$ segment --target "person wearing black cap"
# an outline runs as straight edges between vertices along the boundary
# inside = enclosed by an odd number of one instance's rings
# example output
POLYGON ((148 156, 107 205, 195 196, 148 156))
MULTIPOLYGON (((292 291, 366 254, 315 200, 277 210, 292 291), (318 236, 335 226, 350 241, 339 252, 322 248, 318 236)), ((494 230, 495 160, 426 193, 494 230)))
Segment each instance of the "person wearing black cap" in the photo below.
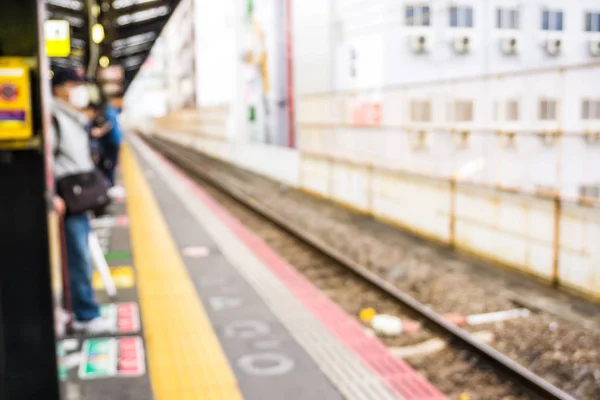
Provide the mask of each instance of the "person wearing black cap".
MULTIPOLYGON (((88 127, 89 122, 83 111, 89 104, 89 93, 83 77, 73 70, 65 69, 53 70, 52 87, 54 101, 52 113, 53 121, 51 132, 54 152, 54 172, 57 183, 64 178, 93 171, 95 167, 91 157, 88 127)), ((90 222, 87 213, 73 215, 69 213, 63 199, 55 195, 54 202, 55 209, 64 217, 64 225, 70 288, 73 308, 76 320, 73 326, 79 330, 84 330, 91 334, 109 332, 109 323, 100 316, 99 306, 95 300, 91 280, 92 269, 89 246, 90 222)))

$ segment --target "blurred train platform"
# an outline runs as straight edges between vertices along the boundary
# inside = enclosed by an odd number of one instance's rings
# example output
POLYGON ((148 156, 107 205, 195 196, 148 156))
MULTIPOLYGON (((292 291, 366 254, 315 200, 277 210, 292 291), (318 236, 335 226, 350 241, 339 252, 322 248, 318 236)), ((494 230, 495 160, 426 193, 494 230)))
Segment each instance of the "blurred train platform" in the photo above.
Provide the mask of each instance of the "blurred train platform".
POLYGON ((61 376, 67 399, 300 399, 443 399, 443 395, 409 366, 391 355, 382 343, 336 305, 223 208, 206 192, 136 137, 132 137, 122 159, 122 173, 125 190, 122 203, 115 206, 112 216, 96 222, 95 228, 110 265, 118 293, 112 300, 105 295, 100 277, 94 276, 94 286, 103 305, 103 314, 114 320, 114 334, 104 337, 68 337, 61 341, 61 376))

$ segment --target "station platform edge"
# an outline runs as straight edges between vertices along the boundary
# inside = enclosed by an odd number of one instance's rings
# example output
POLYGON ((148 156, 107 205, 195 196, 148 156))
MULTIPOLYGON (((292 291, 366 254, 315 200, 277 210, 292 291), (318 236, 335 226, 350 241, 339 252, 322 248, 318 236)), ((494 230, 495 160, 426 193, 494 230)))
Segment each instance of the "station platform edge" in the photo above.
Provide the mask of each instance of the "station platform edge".
POLYGON ((131 222, 130 231, 151 386, 155 399, 281 399, 388 399, 434 400, 446 398, 406 364, 394 358, 376 338, 369 337, 358 323, 335 305, 282 259, 261 240, 245 228, 202 189, 161 156, 148 147, 137 136, 132 136, 122 155, 122 168, 127 197, 127 213, 131 222), (186 257, 182 250, 193 246, 211 250, 209 254, 199 258, 186 257))

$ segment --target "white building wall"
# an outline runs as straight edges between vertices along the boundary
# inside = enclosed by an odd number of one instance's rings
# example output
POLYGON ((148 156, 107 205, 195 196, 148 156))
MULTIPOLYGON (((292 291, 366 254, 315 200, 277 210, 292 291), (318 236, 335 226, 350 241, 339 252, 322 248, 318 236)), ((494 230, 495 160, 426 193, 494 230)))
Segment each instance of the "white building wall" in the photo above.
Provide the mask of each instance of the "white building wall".
MULTIPOLYGON (((329 18, 330 35, 323 36, 316 49, 306 50, 315 43, 310 34, 298 34, 295 41, 297 86, 307 93, 322 93, 318 96, 298 94, 298 120, 301 132, 311 130, 312 137, 334 135, 339 155, 409 171, 450 177, 467 164, 482 158, 486 163, 468 177, 476 182, 530 191, 553 189, 568 197, 577 197, 581 185, 600 181, 600 171, 595 167, 600 150, 585 143, 583 133, 598 130, 598 124, 581 121, 582 98, 597 98, 593 88, 600 83, 600 60, 589 54, 588 41, 595 36, 584 31, 584 11, 600 10, 600 2, 588 0, 575 1, 567 6, 561 1, 472 0, 431 2, 431 27, 406 26, 405 9, 407 5, 428 3, 397 0, 376 0, 370 1, 330 0, 319 2, 321 18, 329 18), (449 9, 452 5, 473 6, 473 28, 454 28, 449 26, 449 9), (520 28, 516 30, 496 29, 496 11, 498 7, 516 7, 519 11, 520 28), (381 120, 368 129, 361 129, 352 114, 364 105, 374 105, 381 108, 381 120), (410 103, 415 100, 430 100, 432 109, 431 122, 418 125, 410 121, 410 103), (457 99, 473 103, 473 121, 465 123, 454 123, 448 110, 457 99), (542 12, 545 8, 563 11, 563 32, 542 31, 542 12), (519 119, 514 122, 494 120, 494 106, 513 100, 518 101, 519 119), (543 98, 557 101, 557 118, 553 121, 540 121, 540 102, 543 98), (333 48, 334 94, 325 95, 332 90, 329 82, 324 81, 330 72, 319 51, 327 45, 333 48), (410 131, 423 128, 428 135, 426 148, 415 151, 410 144, 410 131), (429 39, 428 52, 418 55, 411 50, 410 37, 424 35, 429 39), (468 54, 457 54, 452 45, 454 38, 464 36, 472 40, 468 54), (511 148, 504 148, 496 135, 497 131, 516 132, 518 136, 511 148), (514 55, 503 54, 500 40, 515 37, 518 42, 518 53, 514 55), (562 40, 562 52, 555 57, 547 53, 543 44, 550 38, 562 40), (450 132, 466 130, 471 133, 467 145, 458 150, 450 132), (563 132, 563 138, 548 146, 536 133, 563 132), (300 66, 318 63, 322 71, 318 77, 309 67, 306 72, 300 66), (586 64, 591 67, 578 69, 572 67, 586 64), (377 124, 386 128, 377 134, 377 124)), ((296 7, 306 14, 311 8, 302 2, 296 2, 296 7)), ((316 19, 320 25, 320 33, 325 31, 322 19, 316 19)), ((296 27, 296 31, 304 31, 306 27, 296 27)))
POLYGON ((135 128, 147 123, 153 119, 163 117, 168 113, 167 101, 168 95, 166 89, 166 77, 163 58, 165 42, 160 37, 156 42, 149 56, 134 80, 130 85, 124 98, 124 110, 122 116, 122 122, 126 127, 135 128))
POLYGON ((295 89, 297 97, 309 93, 330 91, 334 89, 334 52, 333 41, 335 28, 332 23, 333 12, 331 0, 292 0, 293 50, 295 89))
POLYGON ((405 24, 405 6, 428 3, 402 0, 374 0, 369 2, 345 0, 325 0, 320 3, 322 8, 334 7, 330 22, 334 32, 337 72, 337 89, 344 90, 359 87, 435 81, 460 77, 513 72, 527 69, 546 68, 591 62, 586 42, 596 35, 583 31, 584 11, 597 10, 599 6, 597 0, 583 0, 566 3, 561 0, 464 0, 458 1, 438 0, 429 2, 431 9, 431 27, 412 27, 405 24), (473 7, 473 28, 449 27, 449 8, 453 5, 473 7), (496 10, 500 7, 518 8, 520 15, 520 28, 516 30, 496 29, 496 10), (561 10, 564 14, 564 30, 560 32, 542 31, 542 10, 546 7, 552 10, 561 10), (382 74, 381 82, 349 77, 350 48, 355 48, 359 61, 363 66, 358 73, 369 76, 382 74), (430 53, 417 55, 411 51, 409 42, 411 37, 423 34, 428 35, 430 53), (452 48, 452 40, 458 36, 467 36, 473 41, 469 54, 457 55, 452 48), (519 55, 506 56, 501 50, 500 40, 505 37, 515 37, 518 41, 519 55), (560 38, 563 42, 563 50, 559 56, 549 56, 542 47, 548 38, 560 38))
POLYGON ((195 83, 194 58, 195 54, 194 39, 194 25, 193 0, 182 0, 171 16, 162 33, 164 48, 163 62, 165 63, 166 81, 168 96, 168 106, 171 111, 178 110, 195 102, 195 83))
POLYGON ((197 77, 197 102, 200 108, 229 104, 237 93, 235 76, 237 62, 241 55, 236 46, 236 17, 233 0, 214 1, 210 0, 195 0, 196 55, 197 77))
POLYGON ((297 133, 299 147, 297 151, 247 142, 244 90, 239 58, 243 40, 242 23, 245 3, 196 1, 198 109, 193 115, 173 115, 157 133, 208 154, 357 209, 418 234, 509 265, 549 281, 557 281, 591 296, 600 297, 600 287, 595 283, 600 259, 587 232, 598 231, 598 211, 574 202, 582 184, 600 184, 600 143, 586 142, 584 133, 600 132, 600 121, 581 121, 581 99, 599 98, 600 60, 587 52, 587 42, 593 35, 583 32, 584 10, 600 9, 597 0, 574 0, 568 3, 557 0, 487 0, 433 1, 431 29, 405 27, 405 0, 292 0, 297 133), (521 12, 519 32, 499 32, 495 27, 495 7, 518 5, 521 12), (469 29, 448 28, 450 4, 474 6, 474 27, 469 29), (565 32, 549 34, 540 30, 543 6, 563 8, 565 32), (473 121, 453 122, 450 107, 459 99, 473 102, 473 121), (518 121, 495 121, 495 106, 515 100, 519 105, 518 121), (417 100, 431 102, 431 121, 411 121, 411 102, 417 100), (410 49, 410 36, 425 32, 431 37, 429 54, 414 54, 410 49), (559 103, 555 121, 539 121, 540 99, 554 99, 559 103), (519 40, 519 54, 507 56, 500 51, 500 37, 513 35, 519 40), (466 54, 456 54, 451 45, 455 34, 472 37, 472 49, 466 54), (550 57, 541 44, 550 37, 563 39, 563 54, 550 57), (539 192, 540 188, 559 189, 566 201, 512 192, 539 192), (546 133, 563 133, 557 140, 546 133))

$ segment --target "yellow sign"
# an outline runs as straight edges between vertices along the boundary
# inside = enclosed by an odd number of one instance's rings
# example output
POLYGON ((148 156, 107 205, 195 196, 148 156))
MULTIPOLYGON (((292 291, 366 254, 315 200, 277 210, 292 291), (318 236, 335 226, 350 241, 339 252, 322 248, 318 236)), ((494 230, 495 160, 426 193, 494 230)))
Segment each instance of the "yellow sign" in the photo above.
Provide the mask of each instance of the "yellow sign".
POLYGON ((29 139, 33 134, 31 110, 30 79, 30 73, 29 68, 23 59, 18 58, 0 57, 0 140, 16 140, 29 139))
POLYGON ((46 49, 48 57, 67 57, 71 54, 70 27, 68 21, 60 20, 49 20, 45 22, 44 29, 46 49))
MULTIPOLYGON (((119 289, 124 289, 133 288, 135 285, 135 280, 133 268, 129 266, 121 266, 119 267, 111 267, 110 272, 116 288, 119 289)), ((92 283, 94 290, 103 290, 105 287, 101 277, 98 271, 94 271, 93 279, 92 283)))

